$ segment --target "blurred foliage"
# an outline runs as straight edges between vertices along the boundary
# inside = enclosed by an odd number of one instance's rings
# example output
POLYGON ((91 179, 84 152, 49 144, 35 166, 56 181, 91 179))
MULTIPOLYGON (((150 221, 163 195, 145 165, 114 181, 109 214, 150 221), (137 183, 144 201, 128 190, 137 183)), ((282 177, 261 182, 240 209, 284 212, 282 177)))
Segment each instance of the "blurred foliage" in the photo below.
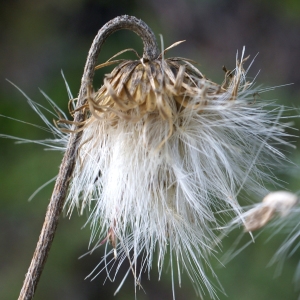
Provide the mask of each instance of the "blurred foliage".
MULTIPOLYGON (((39 86, 66 112, 68 98, 60 71, 62 69, 75 96, 78 91, 83 68, 89 47, 99 28, 113 17, 123 14, 131 14, 143 19, 157 34, 162 33, 166 47, 176 41, 186 39, 186 43, 171 50, 169 56, 183 56, 199 61, 201 70, 210 78, 221 83, 223 79, 222 65, 232 68, 235 64, 235 53, 246 44, 246 51, 253 57, 260 52, 249 74, 252 78, 262 69, 257 81, 267 86, 286 84, 293 81, 294 85, 276 89, 275 92, 263 94, 264 99, 275 99, 288 106, 297 107, 300 94, 300 34, 300 2, 296 0, 280 1, 231 1, 159 0, 149 1, 143 0, 103 1, 83 0, 51 1, 15 0, 1 2, 0 17, 1 32, 0 33, 0 74, 0 114, 43 126, 41 119, 28 106, 25 99, 5 78, 11 80, 35 101, 45 106, 46 102, 38 90, 39 86)), ((14 145, 13 140, 1 139, 0 157, 1 183, 0 214, 0 299, 16 299, 18 295, 35 247, 53 185, 49 184, 30 203, 26 201, 37 188, 57 174, 62 154, 43 150, 40 146, 29 144, 14 145)), ((38 287, 35 299, 89 299, 134 299, 134 289, 133 278, 129 277, 121 291, 113 298, 113 294, 120 280, 115 283, 106 282, 104 273, 91 282, 84 279, 100 260, 102 250, 79 260, 77 258, 86 252, 89 239, 89 228, 81 228, 86 220, 86 216, 78 217, 75 213, 70 220, 62 217, 45 269, 38 287)), ((264 300, 269 299, 297 299, 299 292, 294 290, 293 277, 299 258, 299 253, 295 253, 284 265, 281 276, 273 278, 275 267, 265 268, 285 236, 278 235, 266 244, 269 235, 265 232, 255 243, 250 245, 225 267, 215 261, 216 272, 227 294, 219 293, 220 299, 264 300)), ((145 276, 143 285, 147 293, 137 290, 138 299, 172 299, 170 274, 165 274, 159 283, 154 269, 149 282, 145 276)), ((133 47, 142 53, 142 43, 133 33, 122 31, 112 35, 104 46, 99 61, 103 61, 122 49, 133 47)), ((47 133, 37 128, 2 117, 0 121, 1 133, 32 139, 40 139, 49 137, 47 133)), ((295 192, 299 190, 299 168, 287 164, 286 170, 274 170, 284 183, 284 187, 295 192)), ((197 299, 188 278, 184 278, 182 288, 176 287, 176 299, 197 299)), ((239 234, 232 233, 224 242, 223 250, 229 249, 239 234)), ((290 160, 300 163, 300 153, 286 148, 290 160)), ((95 78, 95 87, 100 87, 103 71, 95 78)), ((241 246, 246 243, 251 238, 244 236, 241 246)), ((294 120, 294 127, 300 128, 299 120, 294 120)), ((291 134, 299 134, 291 129, 291 134)), ((294 143, 299 145, 297 138, 294 143)), ((126 265, 121 273, 126 271, 126 265)))

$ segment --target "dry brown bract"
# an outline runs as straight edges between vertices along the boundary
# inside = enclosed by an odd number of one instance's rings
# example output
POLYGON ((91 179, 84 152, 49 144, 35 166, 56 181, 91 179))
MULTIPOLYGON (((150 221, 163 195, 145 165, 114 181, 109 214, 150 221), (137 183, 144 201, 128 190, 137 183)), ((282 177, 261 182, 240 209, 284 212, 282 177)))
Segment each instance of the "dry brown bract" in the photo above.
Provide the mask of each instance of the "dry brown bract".
MULTIPOLYGON (((96 119, 100 119, 114 126, 120 118, 130 122, 139 122, 142 118, 145 127, 158 118, 168 123, 169 127, 168 133, 164 139, 158 142, 158 149, 171 137, 174 130, 174 120, 178 118, 180 112, 185 109, 196 110, 200 113, 207 105, 211 101, 222 98, 222 94, 226 93, 226 100, 235 100, 240 86, 240 78, 244 72, 242 65, 249 57, 244 58, 241 63, 237 62, 238 71, 233 76, 233 72, 223 67, 225 74, 225 81, 220 85, 209 80, 194 66, 195 62, 191 60, 179 57, 164 59, 164 53, 171 48, 183 41, 174 44, 169 47, 156 59, 152 61, 145 61, 144 59, 134 60, 111 60, 118 55, 127 51, 133 51, 137 54, 134 49, 128 49, 120 52, 104 63, 97 66, 96 70, 116 63, 120 64, 109 74, 105 75, 103 86, 96 92, 92 91, 92 87, 88 90, 87 101, 85 105, 79 108, 85 111, 86 121, 81 124, 75 125, 85 125, 77 130, 82 130, 96 119)), ((65 123, 69 124, 73 122, 61 118, 57 123, 65 123)), ((247 89, 249 83, 244 83, 244 89, 247 89)), ((70 110, 72 114, 75 112, 70 110)))

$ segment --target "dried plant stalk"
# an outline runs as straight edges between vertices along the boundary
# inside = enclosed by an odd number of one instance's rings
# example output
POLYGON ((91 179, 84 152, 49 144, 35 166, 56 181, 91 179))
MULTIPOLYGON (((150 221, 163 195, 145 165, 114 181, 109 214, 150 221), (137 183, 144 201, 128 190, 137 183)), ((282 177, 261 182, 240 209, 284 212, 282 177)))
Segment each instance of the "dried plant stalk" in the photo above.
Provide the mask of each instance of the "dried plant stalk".
MULTIPOLYGON (((77 131, 75 124, 73 127, 73 134, 71 134, 65 154, 62 161, 50 202, 48 206, 44 222, 32 260, 27 273, 18 300, 33 299, 36 288, 44 267, 55 233, 58 223, 59 217, 61 213, 69 184, 69 180, 73 170, 77 150, 81 137, 81 131, 77 131)), ((130 16, 125 15, 114 19, 107 23, 100 29, 93 42, 88 55, 81 83, 77 104, 78 108, 84 105, 86 99, 88 87, 92 84, 97 58, 100 52, 101 47, 109 35, 120 29, 127 29, 131 30, 137 34, 142 38, 144 46, 143 61, 147 61, 155 59, 159 54, 155 36, 148 26, 142 21, 130 16)), ((77 124, 84 121, 84 113, 79 109, 75 114, 73 122, 77 124)))

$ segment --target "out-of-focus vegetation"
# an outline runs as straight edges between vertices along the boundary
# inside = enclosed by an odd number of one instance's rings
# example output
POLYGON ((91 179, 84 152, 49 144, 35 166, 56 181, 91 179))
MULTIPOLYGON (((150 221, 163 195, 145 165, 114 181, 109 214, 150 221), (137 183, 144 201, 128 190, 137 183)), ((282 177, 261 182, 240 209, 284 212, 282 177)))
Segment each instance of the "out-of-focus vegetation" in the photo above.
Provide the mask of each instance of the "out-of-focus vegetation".
MULTIPOLYGON (((129 14, 143 19, 156 34, 163 33, 165 47, 176 41, 186 39, 185 43, 169 51, 168 55, 188 57, 199 62, 201 71, 208 77, 218 82, 223 80, 222 64, 229 68, 234 68, 236 50, 246 46, 246 53, 253 57, 259 53, 248 75, 252 78, 261 70, 256 82, 265 86, 272 86, 291 83, 295 85, 280 88, 275 91, 260 95, 265 99, 276 99, 284 105, 298 107, 300 95, 300 2, 296 0, 282 1, 257 1, 235 0, 231 1, 159 0, 148 1, 144 0, 103 1, 84 0, 52 1, 14 0, 0 3, 0 75, 0 114, 23 120, 35 124, 43 125, 41 120, 28 106, 24 97, 4 79, 12 81, 38 103, 47 105, 37 88, 44 90, 63 110, 67 111, 68 96, 59 70, 63 70, 72 91, 76 95, 88 50, 95 35, 100 27, 115 16, 129 14)), ((48 186, 35 196, 31 202, 26 201, 36 189, 57 174, 62 154, 44 150, 40 146, 29 144, 15 145, 12 140, 0 139, 0 184, 1 188, 0 209, 0 299, 16 299, 18 295, 35 247, 53 185, 48 186)), ((86 252, 89 239, 89 228, 81 229, 86 220, 85 216, 79 217, 74 214, 71 220, 62 217, 35 299, 89 299, 134 299, 134 289, 133 278, 129 276, 124 286, 117 296, 112 296, 119 282, 103 284, 105 277, 104 272, 92 282, 84 279, 100 260, 101 250, 79 260, 77 258, 86 252)), ((220 299, 240 300, 297 299, 300 292, 294 291, 293 278, 300 256, 299 251, 287 260, 279 277, 274 278, 275 268, 266 266, 285 236, 279 234, 266 243, 270 233, 266 232, 225 267, 215 261, 216 271, 228 297, 219 292, 220 299)), ((99 61, 103 61, 124 48, 135 48, 141 53, 142 44, 133 33, 122 31, 111 36, 103 48, 99 61)), ((172 299, 171 280, 166 273, 158 283, 155 269, 149 282, 145 276, 143 285, 146 292, 138 291, 138 299, 172 299)), ((39 139, 50 137, 47 133, 34 127, 0 117, 1 133, 32 139, 39 139)), ((274 170, 286 189, 296 192, 300 189, 298 166, 287 164, 286 169, 274 170)), ((176 287, 176 299, 195 299, 194 289, 186 277, 181 288, 176 287)), ((300 162, 300 152, 287 147, 287 156, 296 163, 300 162)), ((224 250, 229 249, 236 237, 234 232, 224 242, 224 250)), ((101 86, 101 72, 95 78, 95 87, 101 86)), ((300 124, 295 118, 294 127, 300 129, 300 124)), ((299 146, 299 139, 293 137, 294 144, 299 146)), ((297 131, 290 130, 291 134, 299 135, 297 131)))

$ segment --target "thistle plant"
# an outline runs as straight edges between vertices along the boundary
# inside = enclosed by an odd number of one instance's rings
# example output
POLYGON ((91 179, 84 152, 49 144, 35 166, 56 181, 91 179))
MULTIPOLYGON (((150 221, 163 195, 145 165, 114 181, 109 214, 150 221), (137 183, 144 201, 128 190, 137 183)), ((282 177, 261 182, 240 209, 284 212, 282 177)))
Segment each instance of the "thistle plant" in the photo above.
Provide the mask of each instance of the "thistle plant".
MULTIPOLYGON (((284 156, 276 147, 285 143, 285 125, 280 121, 284 108, 276 104, 261 101, 257 95, 265 90, 256 88, 253 81, 247 81, 246 77, 248 70, 244 67, 248 60, 243 51, 236 58, 236 66, 232 71, 223 67, 225 78, 222 84, 217 84, 206 78, 191 60, 179 57, 167 58, 168 50, 180 43, 176 43, 165 49, 159 49, 154 35, 147 25, 134 17, 121 16, 107 23, 98 33, 89 52, 78 97, 70 100, 70 112, 74 119, 70 120, 51 102, 58 114, 55 126, 42 117, 55 136, 53 140, 40 141, 55 149, 61 149, 65 152, 38 244, 19 299, 32 299, 55 232, 59 216, 64 206, 70 217, 75 208, 81 215, 86 210, 91 228, 90 252, 99 247, 105 247, 105 255, 90 276, 94 276, 104 270, 112 281, 116 276, 110 272, 115 267, 116 273, 123 261, 129 261, 130 266, 126 275, 132 273, 137 287, 142 287, 141 273, 149 273, 154 263, 158 265, 158 278, 166 265, 170 265, 173 294, 175 299, 175 269, 180 286, 182 271, 186 272, 192 281, 198 294, 208 293, 211 298, 217 298, 215 287, 208 278, 207 270, 215 276, 210 261, 214 253, 213 246, 219 243, 218 236, 228 221, 237 219, 245 225, 243 210, 237 198, 242 189, 260 198, 267 193, 264 182, 276 182, 271 172, 266 171, 284 160, 284 156), (134 60, 116 60, 116 55, 106 62, 96 66, 96 61, 102 45, 109 35, 120 29, 130 29, 142 38, 144 45, 144 55, 134 60), (102 87, 96 92, 93 88, 93 78, 95 70, 117 64, 111 73, 105 75, 102 87), (169 260, 165 262, 168 253, 169 260)), ((35 110, 41 115, 40 109, 31 102, 35 110)))

